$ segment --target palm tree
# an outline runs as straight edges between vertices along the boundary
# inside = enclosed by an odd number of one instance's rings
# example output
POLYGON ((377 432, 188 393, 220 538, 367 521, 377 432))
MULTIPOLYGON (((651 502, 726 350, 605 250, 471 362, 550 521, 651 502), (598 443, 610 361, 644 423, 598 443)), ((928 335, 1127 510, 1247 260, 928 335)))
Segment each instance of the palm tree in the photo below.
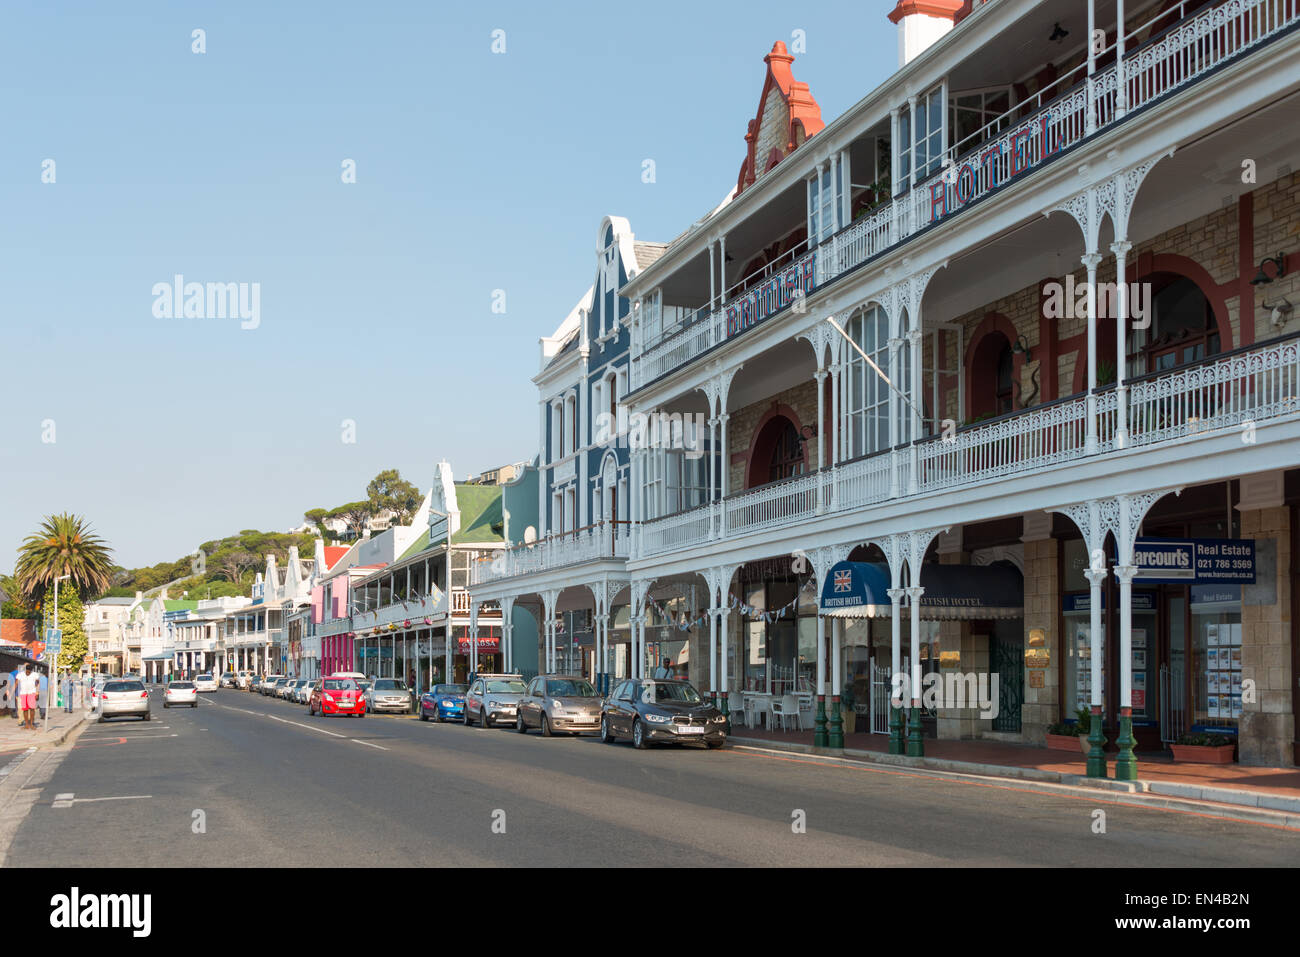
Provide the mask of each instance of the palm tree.
POLYGON ((71 578, 65 587, 73 587, 84 600, 99 595, 110 586, 113 568, 110 549, 102 539, 93 533, 84 517, 65 513, 46 517, 38 532, 28 536, 20 547, 15 575, 24 596, 33 603, 41 600, 47 590, 52 588, 56 579, 69 574, 71 578))

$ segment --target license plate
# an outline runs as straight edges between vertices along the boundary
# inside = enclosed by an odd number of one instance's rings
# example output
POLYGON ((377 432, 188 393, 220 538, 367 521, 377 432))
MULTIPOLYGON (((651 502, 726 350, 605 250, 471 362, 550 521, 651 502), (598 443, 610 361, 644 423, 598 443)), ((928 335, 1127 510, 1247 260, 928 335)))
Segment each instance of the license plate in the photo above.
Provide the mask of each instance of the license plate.
POLYGON ((677 726, 676 730, 680 734, 703 734, 705 729, 703 727, 689 726, 677 726))

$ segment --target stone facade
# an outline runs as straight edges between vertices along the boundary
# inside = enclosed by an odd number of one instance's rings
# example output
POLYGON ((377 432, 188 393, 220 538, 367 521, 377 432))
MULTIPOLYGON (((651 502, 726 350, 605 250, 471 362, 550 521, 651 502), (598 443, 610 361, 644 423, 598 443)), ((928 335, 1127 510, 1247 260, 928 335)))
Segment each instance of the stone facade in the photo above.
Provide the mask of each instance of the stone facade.
MULTIPOLYGON (((774 406, 788 407, 797 418, 795 425, 817 427, 818 415, 816 381, 810 380, 729 414, 728 441, 731 461, 729 465, 728 488, 733 494, 746 488, 746 475, 750 454, 760 422, 774 406)), ((810 441, 805 448, 806 468, 810 471, 817 467, 816 445, 810 441)), ((831 410, 827 404, 826 415, 829 421, 831 410)))
POLYGON ((1031 671, 1027 668, 1022 713, 1022 739, 1029 743, 1043 745, 1047 726, 1059 721, 1060 697, 1058 664, 1062 649, 1058 625, 1061 600, 1058 566, 1059 542, 1052 538, 1024 542, 1025 645, 1029 651, 1031 636, 1041 630, 1049 658, 1048 668, 1041 669, 1043 688, 1032 688, 1031 671))

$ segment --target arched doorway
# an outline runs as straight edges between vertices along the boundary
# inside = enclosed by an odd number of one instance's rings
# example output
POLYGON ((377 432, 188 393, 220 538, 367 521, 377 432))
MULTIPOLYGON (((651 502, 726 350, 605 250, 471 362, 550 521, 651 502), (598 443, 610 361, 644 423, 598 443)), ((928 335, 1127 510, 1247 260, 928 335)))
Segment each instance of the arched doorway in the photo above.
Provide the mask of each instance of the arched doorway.
POLYGON ((970 365, 971 387, 969 414, 971 420, 996 416, 1013 411, 1014 401, 1014 357, 1011 344, 1002 332, 990 332, 981 338, 975 348, 970 365))
POLYGON ((753 443, 747 471, 746 487, 750 488, 803 474, 806 470, 805 445, 800 435, 800 431, 793 418, 780 412, 774 412, 760 428, 753 443))

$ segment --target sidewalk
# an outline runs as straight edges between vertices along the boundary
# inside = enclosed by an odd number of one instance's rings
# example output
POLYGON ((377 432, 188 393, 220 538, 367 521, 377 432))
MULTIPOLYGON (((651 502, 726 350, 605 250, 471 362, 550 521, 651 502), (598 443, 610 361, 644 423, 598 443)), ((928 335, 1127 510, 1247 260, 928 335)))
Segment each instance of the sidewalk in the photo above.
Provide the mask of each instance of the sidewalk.
POLYGON ((734 725, 730 743, 836 756, 852 760, 1105 788, 1133 793, 1141 792, 1300 814, 1300 769, 1182 763, 1175 763, 1169 753, 1138 753, 1138 781, 1120 782, 1113 779, 1115 754, 1107 751, 1109 779, 1087 779, 1083 752, 1070 752, 1018 744, 979 740, 925 740, 925 758, 888 755, 888 735, 864 733, 845 734, 845 750, 813 749, 813 731, 784 732, 734 725))
POLYGON ((37 731, 23 730, 12 715, 0 715, 0 764, 15 754, 24 752, 31 747, 52 748, 62 744, 71 732, 84 723, 83 709, 77 708, 71 713, 66 712, 60 707, 49 712, 49 728, 45 731, 45 722, 37 718, 37 731))

